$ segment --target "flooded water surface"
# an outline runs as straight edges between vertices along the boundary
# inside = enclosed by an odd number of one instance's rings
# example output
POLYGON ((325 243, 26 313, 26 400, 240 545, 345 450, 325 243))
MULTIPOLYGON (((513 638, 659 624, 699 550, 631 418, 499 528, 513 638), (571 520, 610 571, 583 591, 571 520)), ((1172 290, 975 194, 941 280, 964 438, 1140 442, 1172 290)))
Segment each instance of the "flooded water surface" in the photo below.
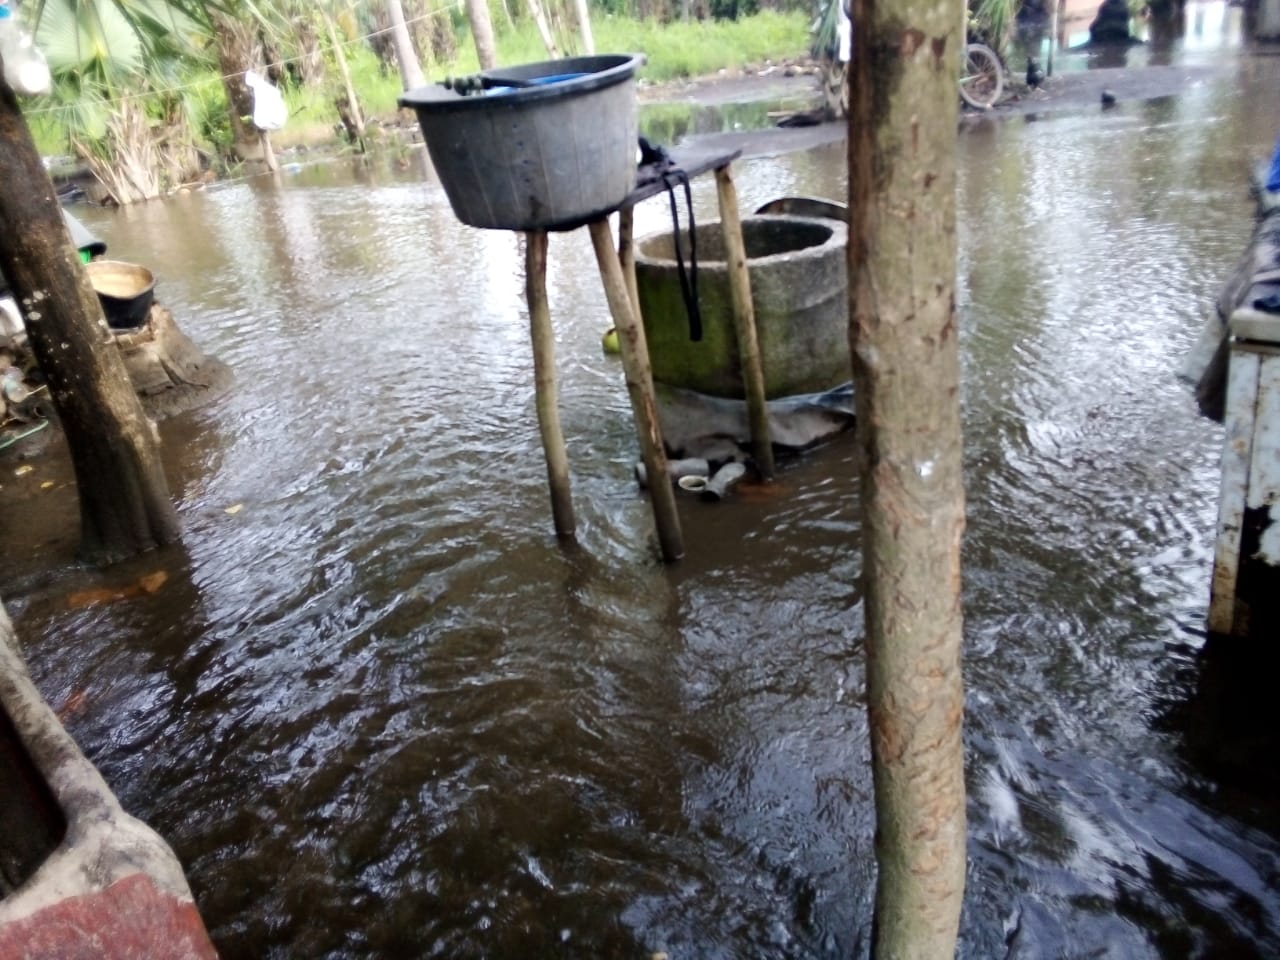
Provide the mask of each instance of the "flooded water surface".
MULTIPOLYGON (((163 425, 166 465, 185 531, 183 545, 100 575, 73 567, 75 499, 60 466, 37 465, 59 484, 39 500, 39 536, 9 548, 7 597, 38 684, 129 809, 155 826, 176 848, 224 957, 848 957, 866 949, 874 884, 873 809, 865 712, 857 480, 848 438, 784 465, 776 485, 715 504, 681 500, 688 558, 667 568, 657 562, 648 510, 631 477, 637 449, 619 364, 599 349, 609 321, 586 232, 552 236, 549 283, 580 537, 576 548, 556 544, 536 424, 521 250, 515 236, 460 227, 416 154, 404 161, 340 162, 219 187, 130 210, 84 215, 118 257, 147 263, 185 332, 236 370, 236 389, 210 406, 163 425), (161 589, 112 603, 76 602, 86 589, 121 586, 163 569, 161 589)), ((1222 432, 1200 417, 1175 371, 1252 229, 1246 175, 1280 130, 1275 59, 1245 58, 1223 76, 1173 99, 1060 117, 965 124, 959 139, 960 283, 969 523, 965 547, 969 880, 961 943, 965 957, 1242 957, 1280 954, 1280 827, 1275 795, 1258 780, 1206 761, 1187 708, 1198 697, 1222 432)), ((843 144, 811 152, 745 160, 735 167, 744 210, 783 194, 844 195, 843 144)), ((637 210, 640 233, 670 228, 664 200, 637 210)), ((697 215, 714 217, 714 184, 694 183, 697 215)))

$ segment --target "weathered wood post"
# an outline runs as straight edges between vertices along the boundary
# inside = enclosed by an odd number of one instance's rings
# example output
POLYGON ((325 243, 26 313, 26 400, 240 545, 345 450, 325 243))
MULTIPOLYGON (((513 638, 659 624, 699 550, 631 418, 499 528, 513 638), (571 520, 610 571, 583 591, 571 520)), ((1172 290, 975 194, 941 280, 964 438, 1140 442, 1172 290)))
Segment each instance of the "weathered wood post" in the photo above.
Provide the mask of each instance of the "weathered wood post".
POLYGON ((619 210, 618 245, 618 256, 623 272, 631 302, 638 318, 642 320, 640 312, 634 239, 634 207, 629 205, 619 210))
POLYGON ((647 343, 629 292, 608 222, 602 219, 588 224, 606 297, 617 332, 626 381, 635 420, 661 550, 665 560, 674 561, 684 556, 684 543, 657 413, 647 343))
POLYGON ((746 254, 737 196, 729 166, 725 164, 715 169, 719 208, 737 343, 755 463, 763 479, 772 480, 775 471, 763 375, 746 254))
POLYGON ((1230 357, 1226 396, 1220 504, 1208 626, 1211 633, 1238 636, 1274 636, 1280 621, 1276 600, 1280 585, 1280 315, 1264 313, 1248 307, 1236 310, 1230 318, 1230 357))
POLYGON ((553 332, 546 286, 548 235, 544 230, 525 233, 526 255, 526 296, 529 312, 534 365, 536 405, 551 495, 554 527, 557 535, 563 538, 573 538, 576 526, 572 500, 568 458, 559 415, 553 332))
POLYGON ((961 542, 964 525, 958 346, 955 301, 956 257, 955 203, 959 57, 964 48, 963 7, 949 0, 857 0, 849 127, 849 235, 850 333, 861 469, 868 703, 876 804, 878 876, 872 946, 876 960, 950 957, 955 951, 966 873, 965 787, 962 742, 963 691, 961 673, 961 542))

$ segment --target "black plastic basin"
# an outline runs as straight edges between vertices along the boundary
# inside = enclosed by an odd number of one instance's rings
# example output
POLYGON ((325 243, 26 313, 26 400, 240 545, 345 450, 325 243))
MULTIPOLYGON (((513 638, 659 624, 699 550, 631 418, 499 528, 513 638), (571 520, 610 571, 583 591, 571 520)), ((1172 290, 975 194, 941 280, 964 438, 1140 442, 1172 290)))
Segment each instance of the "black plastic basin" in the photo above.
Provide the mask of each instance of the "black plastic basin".
POLYGON ((154 300, 155 278, 151 271, 139 265, 120 261, 106 260, 96 260, 85 266, 110 328, 133 329, 144 324, 154 300))

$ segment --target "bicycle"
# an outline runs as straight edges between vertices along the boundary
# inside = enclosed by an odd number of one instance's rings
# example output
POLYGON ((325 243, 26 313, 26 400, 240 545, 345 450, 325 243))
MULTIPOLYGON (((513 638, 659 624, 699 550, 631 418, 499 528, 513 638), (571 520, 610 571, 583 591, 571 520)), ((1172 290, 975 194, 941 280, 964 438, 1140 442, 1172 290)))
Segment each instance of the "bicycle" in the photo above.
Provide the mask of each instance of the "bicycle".
POLYGON ((969 42, 966 47, 963 66, 959 84, 959 93, 964 102, 975 109, 984 110, 990 109, 1000 98, 1004 85, 1004 70, 998 54, 987 45, 976 42, 969 42))
MULTIPOLYGON (((851 22, 842 0, 828 0, 811 29, 814 37, 813 52, 821 61, 822 88, 825 111, 829 119, 838 119, 848 114, 849 90, 847 80, 848 56, 851 51, 851 22)), ((998 54, 985 44, 971 40, 967 43, 958 86, 960 96, 964 103, 975 109, 989 110, 1001 97, 1004 87, 1004 68, 998 54)))

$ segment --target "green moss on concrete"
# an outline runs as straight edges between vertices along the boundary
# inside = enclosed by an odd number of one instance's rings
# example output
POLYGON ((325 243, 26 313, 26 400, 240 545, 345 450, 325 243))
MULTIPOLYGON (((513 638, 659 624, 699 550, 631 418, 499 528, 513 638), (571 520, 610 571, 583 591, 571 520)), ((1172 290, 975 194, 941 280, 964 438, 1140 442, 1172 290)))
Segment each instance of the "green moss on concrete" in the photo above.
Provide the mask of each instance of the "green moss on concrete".
MULTIPOLYGON (((844 249, 846 232, 844 224, 787 217, 748 217, 743 224, 767 399, 825 390, 851 379, 847 338, 847 287, 844 249)), ((703 322, 703 340, 691 341, 670 232, 642 239, 637 245, 637 282, 655 381, 713 396, 740 398, 744 396, 728 280, 718 221, 698 226, 699 296, 703 322)), ((681 246, 688 258, 687 232, 681 246)))

